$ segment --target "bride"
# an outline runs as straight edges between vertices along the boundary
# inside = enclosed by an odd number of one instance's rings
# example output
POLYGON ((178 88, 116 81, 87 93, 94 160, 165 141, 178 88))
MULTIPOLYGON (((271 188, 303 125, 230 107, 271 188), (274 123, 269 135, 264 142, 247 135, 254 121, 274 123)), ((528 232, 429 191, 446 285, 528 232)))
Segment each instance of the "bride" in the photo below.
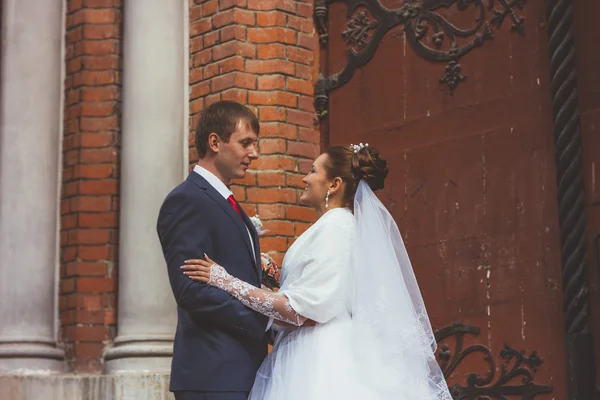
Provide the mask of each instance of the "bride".
POLYGON ((273 319, 275 329, 280 331, 271 352, 260 367, 250 396, 250 400, 325 400, 346 399, 452 400, 434 355, 436 344, 421 295, 403 242, 395 221, 373 192, 383 187, 388 171, 386 162, 375 148, 363 144, 331 147, 314 161, 311 170, 303 180, 307 187, 300 199, 301 203, 315 208, 318 219, 289 249, 283 261, 280 290, 276 293, 255 287, 228 274, 227 270, 205 255, 205 260, 188 260, 182 268, 191 279, 212 285, 228 292, 251 308, 273 319))

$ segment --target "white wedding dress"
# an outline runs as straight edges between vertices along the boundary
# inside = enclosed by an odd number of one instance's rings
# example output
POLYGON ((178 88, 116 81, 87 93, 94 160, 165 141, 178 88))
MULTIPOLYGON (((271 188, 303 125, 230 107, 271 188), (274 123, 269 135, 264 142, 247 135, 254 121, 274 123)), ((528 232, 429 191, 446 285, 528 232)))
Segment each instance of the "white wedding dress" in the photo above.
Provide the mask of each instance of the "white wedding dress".
POLYGON ((406 251, 395 222, 367 185, 361 181, 355 203, 356 218, 348 208, 339 208, 328 211, 291 246, 283 260, 280 294, 285 295, 295 313, 318 322, 316 326, 285 328, 278 335, 273 349, 260 368, 249 400, 452 400, 446 383, 434 357, 435 341, 406 251))
POLYGON ((354 204, 354 214, 347 208, 330 209, 290 247, 283 261, 280 291, 276 294, 254 287, 229 275, 223 267, 213 264, 209 283, 231 293, 246 305, 275 319, 274 327, 280 331, 271 352, 260 367, 249 400, 452 400, 441 371, 434 357, 436 343, 406 249, 395 221, 365 182, 360 181, 354 204), (314 326, 301 326, 307 318, 318 323, 314 326))
POLYGON ((313 225, 295 241, 286 254, 282 265, 281 288, 278 293, 286 296, 295 312, 318 323, 315 327, 284 328, 278 335, 273 349, 259 370, 250 396, 250 400, 300 400, 369 399, 358 393, 354 378, 351 336, 351 305, 349 296, 352 248, 356 233, 356 223, 350 209, 336 208, 327 212, 313 225))

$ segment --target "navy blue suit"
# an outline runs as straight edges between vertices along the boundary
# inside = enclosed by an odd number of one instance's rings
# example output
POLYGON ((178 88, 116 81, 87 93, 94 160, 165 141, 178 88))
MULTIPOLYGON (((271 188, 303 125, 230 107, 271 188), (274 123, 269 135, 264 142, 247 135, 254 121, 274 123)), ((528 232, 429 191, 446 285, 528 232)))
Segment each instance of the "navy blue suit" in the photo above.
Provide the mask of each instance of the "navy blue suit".
MULTIPOLYGON (((225 267, 230 274, 260 288, 261 275, 259 242, 257 233, 247 216, 242 210, 244 222, 223 196, 202 177, 193 171, 187 179, 172 191, 166 198, 160 210, 157 227, 159 237, 168 269, 168 276, 177 305, 178 321, 174 344, 170 386, 170 391, 225 392, 249 392, 254 382, 256 372, 267 353, 267 338, 265 332, 268 318, 248 308, 227 293, 219 289, 193 281, 184 275, 180 267, 186 259, 203 258, 204 252, 216 262, 225 267), (253 252, 246 227, 250 230, 255 247, 253 252)), ((203 394, 198 397, 185 397, 202 399, 207 397, 203 394)))

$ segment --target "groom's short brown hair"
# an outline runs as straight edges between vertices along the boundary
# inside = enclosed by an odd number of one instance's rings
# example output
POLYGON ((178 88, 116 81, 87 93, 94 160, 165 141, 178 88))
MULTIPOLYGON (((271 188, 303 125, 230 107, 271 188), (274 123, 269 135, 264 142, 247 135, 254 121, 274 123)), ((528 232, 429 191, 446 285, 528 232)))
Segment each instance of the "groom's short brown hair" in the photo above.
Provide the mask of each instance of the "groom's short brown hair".
POLYGON ((204 158, 208 150, 208 138, 211 133, 215 133, 225 142, 229 142, 230 137, 241 121, 246 127, 258 135, 260 129, 259 122, 255 114, 247 107, 239 103, 232 101, 220 101, 212 104, 202 112, 198 123, 195 135, 195 146, 200 159, 204 158))

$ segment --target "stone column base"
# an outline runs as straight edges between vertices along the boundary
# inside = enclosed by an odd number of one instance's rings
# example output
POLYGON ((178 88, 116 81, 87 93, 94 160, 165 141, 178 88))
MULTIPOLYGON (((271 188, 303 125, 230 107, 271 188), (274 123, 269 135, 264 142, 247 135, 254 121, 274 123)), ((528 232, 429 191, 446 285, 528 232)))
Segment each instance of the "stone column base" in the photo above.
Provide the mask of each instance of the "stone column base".
POLYGON ((169 391, 169 374, 131 374, 109 375, 43 375, 39 374, 23 375, 0 375, 0 399, 21 400, 121 400, 173 400, 174 396, 169 391))
POLYGON ((105 372, 111 374, 127 373, 148 374, 165 374, 170 372, 173 353, 173 335, 154 336, 128 336, 130 337, 118 336, 114 342, 114 346, 106 351, 104 359, 105 361, 105 372))
POLYGON ((30 372, 45 373, 60 373, 65 371, 65 355, 63 350, 55 347, 51 342, 45 343, 41 340, 37 342, 24 342, 20 343, 10 342, 0 343, 0 374, 5 373, 26 373, 30 372))

